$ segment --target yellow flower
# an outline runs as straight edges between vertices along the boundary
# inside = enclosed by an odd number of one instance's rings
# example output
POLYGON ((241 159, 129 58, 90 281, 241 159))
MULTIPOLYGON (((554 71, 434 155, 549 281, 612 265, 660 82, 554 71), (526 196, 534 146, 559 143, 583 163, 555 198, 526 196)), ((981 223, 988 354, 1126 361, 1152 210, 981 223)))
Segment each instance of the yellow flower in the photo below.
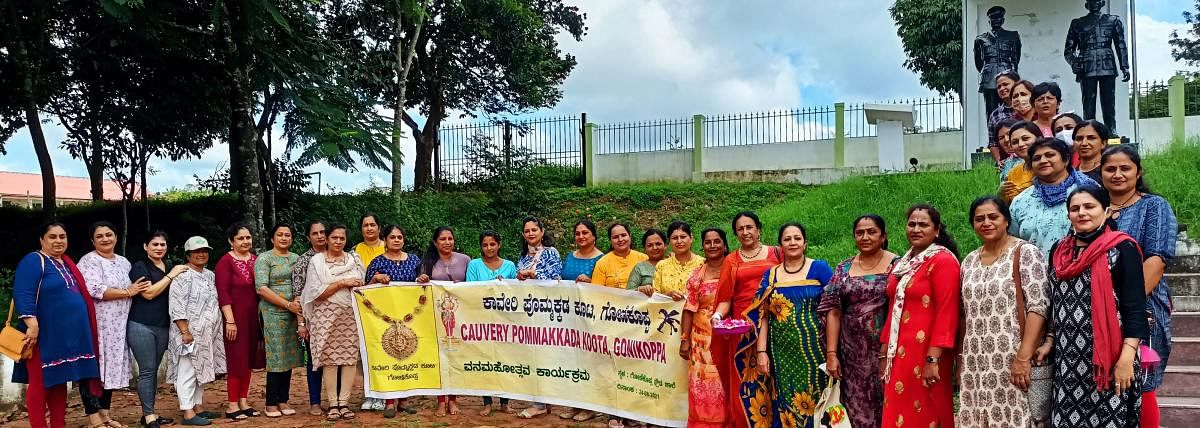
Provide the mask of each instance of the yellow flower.
POLYGON ((754 396, 750 398, 751 418, 751 425, 754 427, 770 427, 772 420, 771 416, 770 399, 766 394, 765 388, 758 388, 754 396))
POLYGON ((741 376, 743 383, 756 381, 761 376, 767 375, 761 371, 757 364, 757 355, 751 351, 752 349, 742 353, 740 357, 742 359, 743 367, 741 376))
POLYGON ((776 321, 783 321, 787 319, 791 316, 794 306, 787 298, 779 294, 773 294, 770 298, 769 310, 774 316, 776 321))
POLYGON ((796 428, 798 425, 795 416, 792 412, 784 410, 780 414, 780 421, 783 427, 784 428, 796 428))
POLYGON ((797 412, 804 415, 811 416, 813 415, 816 409, 816 403, 812 396, 807 391, 803 391, 793 395, 791 404, 793 408, 797 412))

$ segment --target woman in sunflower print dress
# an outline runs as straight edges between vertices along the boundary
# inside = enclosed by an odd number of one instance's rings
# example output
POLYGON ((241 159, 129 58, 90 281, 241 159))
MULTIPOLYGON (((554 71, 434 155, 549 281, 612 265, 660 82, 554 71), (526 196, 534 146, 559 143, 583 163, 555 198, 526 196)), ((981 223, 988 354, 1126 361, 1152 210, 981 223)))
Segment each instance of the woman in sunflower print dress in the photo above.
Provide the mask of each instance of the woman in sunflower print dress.
MULTIPOLYGON (((761 288, 748 316, 758 324, 756 357, 759 370, 769 373, 774 388, 760 389, 752 400, 761 401, 768 395, 774 409, 770 427, 817 427, 813 416, 817 400, 829 381, 828 376, 818 367, 825 362, 822 318, 817 310, 824 286, 834 274, 826 261, 809 259, 805 254, 806 243, 804 226, 790 221, 780 228, 778 237, 784 260, 764 273, 761 288)), ((765 422, 761 420, 752 420, 756 427, 765 422)))
POLYGON ((255 284, 260 298, 259 311, 262 320, 263 336, 266 354, 267 379, 265 393, 266 417, 292 416, 297 412, 288 406, 291 375, 294 368, 305 366, 304 354, 299 340, 297 315, 302 312, 302 306, 294 297, 292 286, 292 270, 299 256, 289 251, 293 239, 291 227, 281 224, 274 227, 270 238, 273 248, 258 255, 254 266, 255 284))

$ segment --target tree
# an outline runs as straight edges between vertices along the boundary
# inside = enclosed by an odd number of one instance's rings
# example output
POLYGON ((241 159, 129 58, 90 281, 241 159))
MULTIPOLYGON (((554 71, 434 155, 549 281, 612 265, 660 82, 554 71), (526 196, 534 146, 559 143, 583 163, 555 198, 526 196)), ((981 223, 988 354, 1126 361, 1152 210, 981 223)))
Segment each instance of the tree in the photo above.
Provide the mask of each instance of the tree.
POLYGON ((54 170, 46 138, 42 129, 40 113, 54 95, 63 90, 62 68, 63 52, 54 42, 56 33, 62 25, 60 19, 65 15, 60 1, 44 0, 40 1, 6 1, 0 8, 0 141, 7 141, 18 129, 28 128, 41 171, 43 194, 43 212, 52 219, 56 214, 56 194, 54 170))
MULTIPOLYGON (((438 128, 450 109, 482 114, 517 113, 556 105, 562 95, 560 85, 577 64, 574 57, 559 50, 556 37, 561 31, 579 41, 586 32, 585 17, 577 7, 564 5, 561 0, 515 0, 511 1, 465 0, 459 1, 438 0, 429 2, 424 26, 416 40, 414 62, 406 83, 406 107, 418 109, 425 119, 422 125, 406 112, 402 114, 403 121, 410 129, 416 143, 414 188, 427 189, 433 184, 435 155, 439 140, 438 128)), ((375 86, 376 95, 385 100, 397 100, 397 96, 390 95, 386 85, 375 86)), ((367 54, 396 56, 394 51, 369 50, 367 54)), ((415 24, 406 23, 405 34, 416 34, 415 24)))
MULTIPOLYGON (((1191 34, 1191 38, 1181 36, 1178 31, 1173 31, 1169 40, 1172 50, 1172 55, 1176 61, 1183 61, 1192 66, 1200 66, 1200 14, 1194 14, 1188 11, 1182 13, 1185 20, 1191 27, 1187 32, 1191 34)), ((1200 12, 1200 0, 1196 0, 1195 7, 1200 12)))
POLYGON ((961 4, 960 0, 896 0, 889 11, 897 25, 897 31, 908 59, 904 63, 905 67, 918 74, 921 84, 944 95, 948 93, 962 95, 962 45, 961 4))

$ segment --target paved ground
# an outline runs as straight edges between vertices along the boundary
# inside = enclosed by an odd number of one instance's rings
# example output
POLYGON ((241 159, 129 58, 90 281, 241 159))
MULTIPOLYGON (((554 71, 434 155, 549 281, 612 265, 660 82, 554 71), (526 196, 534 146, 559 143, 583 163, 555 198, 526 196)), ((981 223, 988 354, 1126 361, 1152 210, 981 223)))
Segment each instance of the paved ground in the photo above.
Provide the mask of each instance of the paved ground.
MULTIPOLYGON (((547 415, 537 419, 525 420, 504 413, 498 409, 488 417, 478 416, 483 404, 479 397, 460 397, 458 401, 461 413, 453 416, 436 417, 436 401, 431 397, 410 399, 410 406, 417 408, 419 413, 412 415, 402 413, 393 419, 384 419, 381 412, 370 412, 357 410, 362 401, 362 392, 357 392, 351 401, 357 414, 356 420, 335 423, 339 427, 362 426, 376 426, 414 428, 422 427, 566 427, 581 428, 606 427, 607 418, 600 417, 584 423, 563 420, 554 415, 547 415)), ((236 423, 224 420, 215 421, 217 426, 286 428, 309 427, 335 427, 322 416, 308 416, 307 388, 302 371, 298 370, 293 378, 291 405, 298 411, 297 415, 279 418, 258 417, 236 423)), ((114 392, 112 406, 115 420, 131 428, 137 428, 140 415, 140 407, 136 394, 132 389, 114 392)), ((178 419, 177 403, 173 386, 165 385, 159 389, 156 406, 161 415, 178 419)), ((205 395, 205 410, 224 412, 225 381, 219 380, 208 385, 205 395)), ((77 395, 72 393, 68 403, 67 428, 85 427, 87 422, 77 395)), ((264 376, 259 372, 254 375, 255 382, 250 391, 251 405, 261 411, 264 407, 263 400, 264 376)), ((0 414, 0 423, 6 427, 29 428, 27 417, 20 409, 14 413, 0 414)), ((518 408, 526 407, 527 403, 515 402, 518 408)))

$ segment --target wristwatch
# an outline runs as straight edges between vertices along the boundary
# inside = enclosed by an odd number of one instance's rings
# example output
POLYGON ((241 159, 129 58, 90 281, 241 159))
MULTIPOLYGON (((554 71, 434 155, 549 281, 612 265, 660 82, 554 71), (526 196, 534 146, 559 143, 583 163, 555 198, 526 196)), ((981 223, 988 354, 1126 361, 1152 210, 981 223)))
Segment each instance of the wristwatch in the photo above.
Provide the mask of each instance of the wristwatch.
POLYGON ((936 364, 939 362, 940 358, 931 356, 927 356, 926 359, 926 363, 929 364, 936 364))

